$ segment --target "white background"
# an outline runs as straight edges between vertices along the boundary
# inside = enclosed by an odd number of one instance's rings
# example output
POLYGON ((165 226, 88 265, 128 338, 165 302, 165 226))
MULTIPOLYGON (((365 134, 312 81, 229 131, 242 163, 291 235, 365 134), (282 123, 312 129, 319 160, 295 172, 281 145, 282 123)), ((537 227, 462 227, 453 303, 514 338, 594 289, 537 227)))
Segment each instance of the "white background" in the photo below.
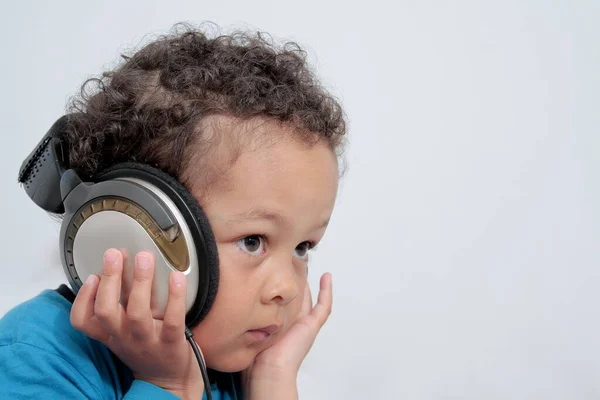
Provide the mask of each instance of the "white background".
POLYGON ((303 44, 326 85, 342 99, 350 120, 349 166, 332 224, 320 249, 314 255, 312 283, 317 284, 316 272, 333 271, 335 296, 334 313, 318 339, 300 374, 300 392, 303 399, 592 399, 600 398, 600 196, 599 184, 600 107, 600 2, 596 1, 395 1, 210 1, 107 1, 4 2, 1 13, 1 176, 3 219, 1 238, 0 316, 16 304, 64 281, 57 257, 57 224, 31 203, 15 181, 20 163, 60 114, 83 80, 113 65, 120 53, 138 45, 145 35, 166 32, 175 22, 215 21, 225 28, 249 26, 303 44))

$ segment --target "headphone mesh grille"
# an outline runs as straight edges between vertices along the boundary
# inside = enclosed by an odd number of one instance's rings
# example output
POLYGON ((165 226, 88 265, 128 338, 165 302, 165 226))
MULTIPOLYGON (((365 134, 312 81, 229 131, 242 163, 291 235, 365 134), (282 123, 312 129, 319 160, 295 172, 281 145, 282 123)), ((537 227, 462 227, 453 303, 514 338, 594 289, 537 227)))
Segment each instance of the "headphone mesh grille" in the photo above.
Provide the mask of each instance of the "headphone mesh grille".
POLYGON ((42 165, 42 161, 40 158, 44 152, 48 157, 50 154, 48 144, 52 138, 48 137, 41 142, 35 151, 27 161, 25 165, 21 170, 19 174, 18 181, 22 183, 26 181, 30 185, 32 182, 32 178, 35 178, 35 173, 31 176, 34 169, 35 169, 35 172, 39 172, 39 167, 40 169, 42 165))

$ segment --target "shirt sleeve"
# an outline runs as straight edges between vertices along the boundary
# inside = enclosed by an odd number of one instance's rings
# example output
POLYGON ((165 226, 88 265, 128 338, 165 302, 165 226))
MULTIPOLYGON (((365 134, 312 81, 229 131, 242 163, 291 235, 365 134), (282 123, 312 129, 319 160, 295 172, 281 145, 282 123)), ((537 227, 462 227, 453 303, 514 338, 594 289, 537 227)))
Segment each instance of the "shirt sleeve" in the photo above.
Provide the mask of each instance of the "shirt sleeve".
POLYGON ((13 399, 17 400, 34 399, 55 399, 59 398, 75 400, 89 398, 102 399, 99 389, 67 361, 60 356, 29 344, 19 342, 0 346, 0 399, 13 399))
MULTIPOLYGON (((80 369, 59 355, 26 343, 16 343, 0 346, 0 399, 12 399, 16 400, 35 399, 67 399, 71 400, 82 399, 107 399, 107 393, 88 377, 81 373, 80 369)), ((159 387, 140 380, 134 380, 129 390, 122 400, 178 400, 177 396, 159 387)), ((101 386, 104 382, 98 382, 101 386)), ((113 394, 112 399, 117 398, 113 394)))

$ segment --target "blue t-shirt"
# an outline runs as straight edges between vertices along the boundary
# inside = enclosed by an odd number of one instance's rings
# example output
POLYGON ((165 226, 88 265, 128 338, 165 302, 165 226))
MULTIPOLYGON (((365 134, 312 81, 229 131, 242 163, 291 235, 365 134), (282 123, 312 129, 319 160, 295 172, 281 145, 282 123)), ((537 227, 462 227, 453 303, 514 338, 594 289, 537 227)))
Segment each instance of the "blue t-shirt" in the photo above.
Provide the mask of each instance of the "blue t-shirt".
MULTIPOLYGON (((47 290, 10 310, 0 321, 0 399, 115 399, 131 400, 138 399, 175 400, 177 397, 159 387, 146 382, 134 379, 131 371, 105 346, 74 329, 70 322, 71 299, 72 293, 64 284, 57 290, 47 290)), ((214 400, 242 400, 238 374, 226 374, 210 371, 212 395, 214 400)))

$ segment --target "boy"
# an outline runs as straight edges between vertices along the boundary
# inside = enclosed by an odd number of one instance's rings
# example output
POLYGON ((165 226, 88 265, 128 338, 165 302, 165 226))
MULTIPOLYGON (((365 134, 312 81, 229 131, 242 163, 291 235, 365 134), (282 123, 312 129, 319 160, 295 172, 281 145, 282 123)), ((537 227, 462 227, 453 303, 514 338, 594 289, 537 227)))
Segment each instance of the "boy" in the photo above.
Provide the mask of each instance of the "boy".
MULTIPOLYGON (((338 157, 346 127, 340 105, 321 88, 308 69, 301 50, 294 46, 278 50, 262 37, 242 33, 210 38, 200 31, 191 29, 158 39, 124 61, 120 67, 84 84, 81 98, 71 103, 69 123, 64 133, 69 149, 69 164, 89 179, 118 162, 133 161, 153 165, 171 175, 191 192, 207 216, 217 244, 220 274, 218 291, 211 310, 193 332, 210 373, 212 399, 297 399, 296 373, 331 310, 332 285, 329 273, 322 276, 317 304, 313 307, 307 280, 308 252, 322 239, 334 206, 339 176, 338 157), (89 92, 89 84, 97 84, 97 90, 89 92)), ((171 273, 167 308, 162 320, 153 319, 149 308, 154 266, 153 254, 145 251, 135 255, 134 280, 127 305, 119 303, 124 254, 115 249, 106 249, 101 275, 91 275, 76 296, 66 286, 45 292, 13 309, 0 321, 0 390, 4 398, 201 399, 205 389, 194 354, 184 335, 184 299, 186 279, 180 272, 171 273)))

